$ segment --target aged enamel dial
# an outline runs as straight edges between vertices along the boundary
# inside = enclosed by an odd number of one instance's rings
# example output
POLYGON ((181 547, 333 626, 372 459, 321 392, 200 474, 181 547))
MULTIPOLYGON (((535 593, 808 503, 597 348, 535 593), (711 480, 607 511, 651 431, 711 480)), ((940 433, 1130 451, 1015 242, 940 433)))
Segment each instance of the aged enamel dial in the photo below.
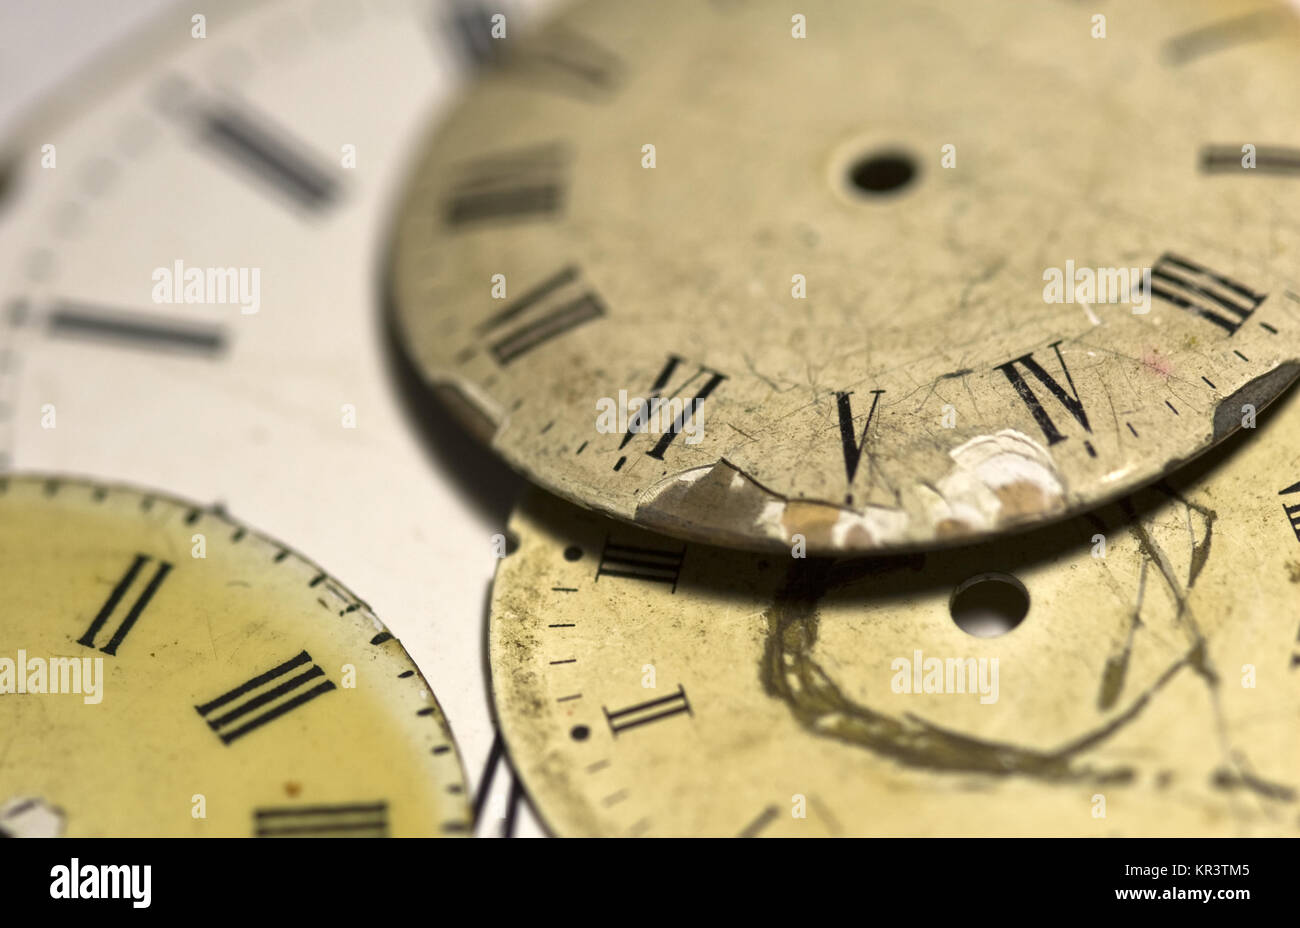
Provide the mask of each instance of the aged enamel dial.
POLYGON ((1299 835, 1300 831, 1300 620, 1296 608, 1300 567, 1300 396, 1293 393, 1267 420, 1159 484, 1079 518, 994 543, 891 558, 834 561, 748 554, 681 542, 615 524, 538 492, 514 516, 518 549, 501 563, 494 590, 490 639, 494 692, 509 750, 544 820, 561 835, 1299 835))
POLYGON ((1300 78, 1300 30, 1285 5, 1176 0, 1128 4, 895 2, 683 3, 578 3, 523 43, 437 127, 405 196, 392 269, 398 319, 407 349, 431 384, 518 470, 567 500, 678 537, 752 549, 887 552, 971 540, 1078 512, 1151 481, 1230 433, 1296 376, 1300 333, 1284 305, 1295 285, 1300 226, 1285 205, 1292 190, 1295 99, 1275 92, 1300 78))
POLYGON ((432 680, 456 732, 484 834, 538 832, 507 769, 491 722, 482 655, 484 596, 495 562, 491 537, 502 530, 514 480, 481 464, 453 427, 409 415, 405 378, 395 373, 375 272, 384 249, 394 195, 422 126, 483 53, 523 32, 535 2, 481 5, 426 0, 278 0, 173 8, 41 105, 4 147, 0 227, 0 449, 6 467, 163 487, 300 543, 364 593, 432 680), (209 301, 206 283, 228 268, 224 301, 209 301), (187 293, 184 275, 198 271, 206 286, 187 293), (490 37, 496 14, 504 17, 508 37, 490 37))
POLYGON ((37 810, 53 815, 57 833, 78 836, 437 836, 469 833, 470 813, 458 752, 434 695, 402 646, 361 599, 305 557, 223 515, 156 494, 72 480, 26 475, 0 478, 0 575, 6 594, 3 653, 0 662, 0 727, 7 733, 0 785, 5 828, 42 820, 37 810))

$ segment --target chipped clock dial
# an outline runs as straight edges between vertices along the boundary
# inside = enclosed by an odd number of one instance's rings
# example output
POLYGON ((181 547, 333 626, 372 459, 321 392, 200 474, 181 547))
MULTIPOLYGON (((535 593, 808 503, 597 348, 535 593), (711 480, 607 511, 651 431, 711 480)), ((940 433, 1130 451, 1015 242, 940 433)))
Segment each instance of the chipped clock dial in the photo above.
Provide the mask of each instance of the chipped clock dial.
POLYGON ((31 475, 0 478, 0 574, 6 594, 4 640, 10 651, 0 656, 0 724, 8 739, 0 777, 1 824, 44 821, 31 810, 46 810, 69 836, 430 836, 467 834, 471 825, 459 755, 434 695, 400 643, 358 597, 306 558, 220 514, 149 492, 31 475))
POLYGON ((520 508, 512 524, 519 546, 499 567, 493 595, 490 649, 497 711, 512 757, 544 820, 561 835, 1300 835, 1300 657, 1295 606, 1300 572, 1300 396, 1292 395, 1252 433, 1245 433, 1163 481, 1088 515, 986 545, 886 558, 845 560, 769 557, 688 544, 611 523, 538 492, 520 508))
POLYGON ((398 230, 392 274, 404 344, 427 378, 514 467, 565 499, 678 537, 758 550, 798 544, 826 552, 889 552, 973 539, 1079 512, 1152 480, 1234 430, 1300 372, 1294 269, 1300 226, 1286 209, 1296 158, 1285 147, 1300 111, 1273 91, 1300 78, 1300 28, 1285 6, 1257 11, 1243 27, 1237 4, 1199 0, 1097 6, 1111 16, 1105 37, 1070 3, 824 2, 818 3, 683 3, 580 3, 522 44, 441 123, 414 175, 398 230), (1259 147, 1259 171, 1241 168, 1243 142, 1259 147))
POLYGON ((375 279, 394 192, 421 126, 491 40, 492 13, 504 11, 511 40, 539 3, 480 6, 422 0, 228 2, 205 11, 175 10, 59 93, 3 148, 5 173, 0 210, 0 448, 5 466, 28 471, 89 474, 167 489, 224 508, 277 536, 302 540, 323 563, 340 566, 433 679, 457 732, 486 832, 538 832, 501 762, 481 669, 483 599, 494 561, 489 540, 505 518, 474 502, 450 452, 427 448, 396 388, 375 279), (235 270, 223 302, 189 300, 178 281, 186 271, 235 270), (206 12, 205 37, 194 36, 193 12, 206 12))

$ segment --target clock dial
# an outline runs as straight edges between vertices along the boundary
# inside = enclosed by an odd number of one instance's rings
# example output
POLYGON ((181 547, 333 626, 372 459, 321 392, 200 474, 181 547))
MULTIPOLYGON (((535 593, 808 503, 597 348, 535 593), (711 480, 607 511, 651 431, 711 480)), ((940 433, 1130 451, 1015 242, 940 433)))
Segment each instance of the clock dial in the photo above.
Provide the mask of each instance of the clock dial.
POLYGON ((1300 32, 1286 7, 1263 8, 1241 29, 1236 3, 1173 0, 1099 9, 1112 13, 1108 31, 1070 3, 811 3, 768 3, 579 3, 524 43, 442 123, 415 171, 397 233, 392 275, 404 344, 425 375, 513 466, 562 498, 678 537, 740 547, 877 553, 969 540, 1075 513, 1149 482, 1233 431, 1300 372, 1300 291, 1293 274, 1300 227, 1282 205, 1292 192, 1294 105, 1268 90, 1296 83, 1300 32), (1259 154, 1258 170, 1244 168, 1243 144, 1259 154))
POLYGON ((494 498, 510 499, 514 481, 481 465, 445 427, 431 441, 413 426, 382 318, 375 273, 396 188, 424 118, 447 98, 482 47, 511 41, 538 3, 477 4, 397 0, 231 2, 206 12, 205 35, 197 38, 191 12, 173 13, 55 97, 4 151, 8 172, 0 219, 0 463, 22 471, 92 474, 214 501, 278 537, 302 539, 323 563, 340 566, 434 679, 460 741, 482 817, 492 834, 508 816, 525 835, 538 831, 500 763, 482 670, 483 601, 494 563, 491 540, 507 514, 475 501, 475 481, 486 480, 494 498), (496 13, 507 18, 509 37, 490 39, 496 13), (202 290, 185 289, 190 271, 203 276, 202 290), (492 791, 477 790, 491 771, 492 791))
POLYGON ((614 523, 538 493, 515 514, 518 549, 501 563, 493 594, 490 647, 496 705, 511 754, 545 821, 562 835, 1297 835, 1300 780, 1300 661, 1295 604, 1300 573, 1300 462, 1293 439, 1300 428, 1300 396, 1293 395, 1264 424, 1156 485, 1083 517, 989 544, 864 561, 770 557, 678 542, 614 523))
POLYGON ((435 696, 403 647, 360 598, 306 558, 217 512, 146 492, 54 478, 23 476, 0 479, 0 577, 6 591, 4 639, 10 651, 0 656, 0 717, 7 739, 0 794, 9 818, 24 820, 15 810, 50 809, 69 836, 461 835, 469 832, 470 816, 459 756, 435 696))

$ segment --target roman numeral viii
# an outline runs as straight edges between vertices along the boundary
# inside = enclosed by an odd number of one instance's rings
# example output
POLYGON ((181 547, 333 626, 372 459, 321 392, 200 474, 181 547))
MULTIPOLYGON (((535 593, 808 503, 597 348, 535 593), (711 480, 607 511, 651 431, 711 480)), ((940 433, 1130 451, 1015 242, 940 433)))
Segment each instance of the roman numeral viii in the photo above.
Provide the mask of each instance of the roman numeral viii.
POLYGON ((680 684, 676 693, 612 712, 608 708, 602 707, 614 737, 627 730, 672 717, 683 713, 694 716, 683 687, 680 684))
MULTIPOLYGON (((1060 340, 1048 345, 1054 352, 1069 387, 1069 393, 1033 358, 1032 352, 998 366, 996 370, 1002 371, 1044 434, 1050 446, 1065 440, 1066 436, 1059 431, 1030 386, 1015 365, 1023 365, 1070 414, 1085 431, 1091 433, 1088 418, 1069 371, 1059 350, 1060 340)), ((1085 440, 1084 446, 1090 456, 1096 457, 1096 453, 1091 443, 1085 440)))
POLYGON ((1268 295, 1255 293, 1241 284, 1185 259, 1166 253, 1153 265, 1151 294, 1196 315, 1220 327, 1230 335, 1234 334, 1268 295))
POLYGON ((490 352, 499 365, 505 366, 539 346, 605 314, 604 304, 593 291, 582 289, 577 267, 568 266, 532 289, 478 327, 478 333, 484 337, 500 333, 489 345, 490 352))
MULTIPOLYGON (((132 563, 109 594, 99 611, 77 643, 87 647, 95 648, 95 640, 109 620, 118 609, 126 595, 138 577, 152 558, 145 554, 136 554, 132 563)), ((120 646, 143 613, 173 567, 171 563, 159 561, 151 577, 127 610, 122 620, 101 651, 115 656, 120 646)))
POLYGON ((214 699, 195 708, 226 745, 325 693, 336 688, 328 679, 313 683, 324 676, 324 671, 312 662, 311 656, 305 651, 272 669, 255 677, 214 699), (280 682, 276 681, 309 664, 307 668, 280 682), (213 714, 233 703, 238 703, 220 714, 213 714))

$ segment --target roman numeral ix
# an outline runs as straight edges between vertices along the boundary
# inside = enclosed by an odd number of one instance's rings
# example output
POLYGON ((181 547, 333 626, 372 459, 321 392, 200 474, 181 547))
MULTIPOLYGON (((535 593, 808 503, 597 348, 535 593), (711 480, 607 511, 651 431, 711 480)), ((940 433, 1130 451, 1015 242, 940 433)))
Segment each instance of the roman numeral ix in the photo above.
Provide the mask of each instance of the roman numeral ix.
POLYGON ((216 698, 195 708, 226 745, 325 693, 336 688, 328 679, 313 683, 324 676, 324 671, 313 662, 306 650, 272 669, 253 678, 216 698), (280 682, 274 682, 309 663, 308 668, 280 682), (219 714, 213 714, 237 701, 235 706, 219 714))
MULTIPOLYGON (((99 611, 77 643, 86 647, 94 648, 96 638, 121 604, 125 596, 145 567, 152 559, 148 554, 136 554, 132 563, 111 591, 99 611)), ((128 609, 121 622, 106 643, 100 650, 104 653, 116 656, 118 649, 143 613, 174 566, 170 563, 160 561, 149 580, 128 609)))

